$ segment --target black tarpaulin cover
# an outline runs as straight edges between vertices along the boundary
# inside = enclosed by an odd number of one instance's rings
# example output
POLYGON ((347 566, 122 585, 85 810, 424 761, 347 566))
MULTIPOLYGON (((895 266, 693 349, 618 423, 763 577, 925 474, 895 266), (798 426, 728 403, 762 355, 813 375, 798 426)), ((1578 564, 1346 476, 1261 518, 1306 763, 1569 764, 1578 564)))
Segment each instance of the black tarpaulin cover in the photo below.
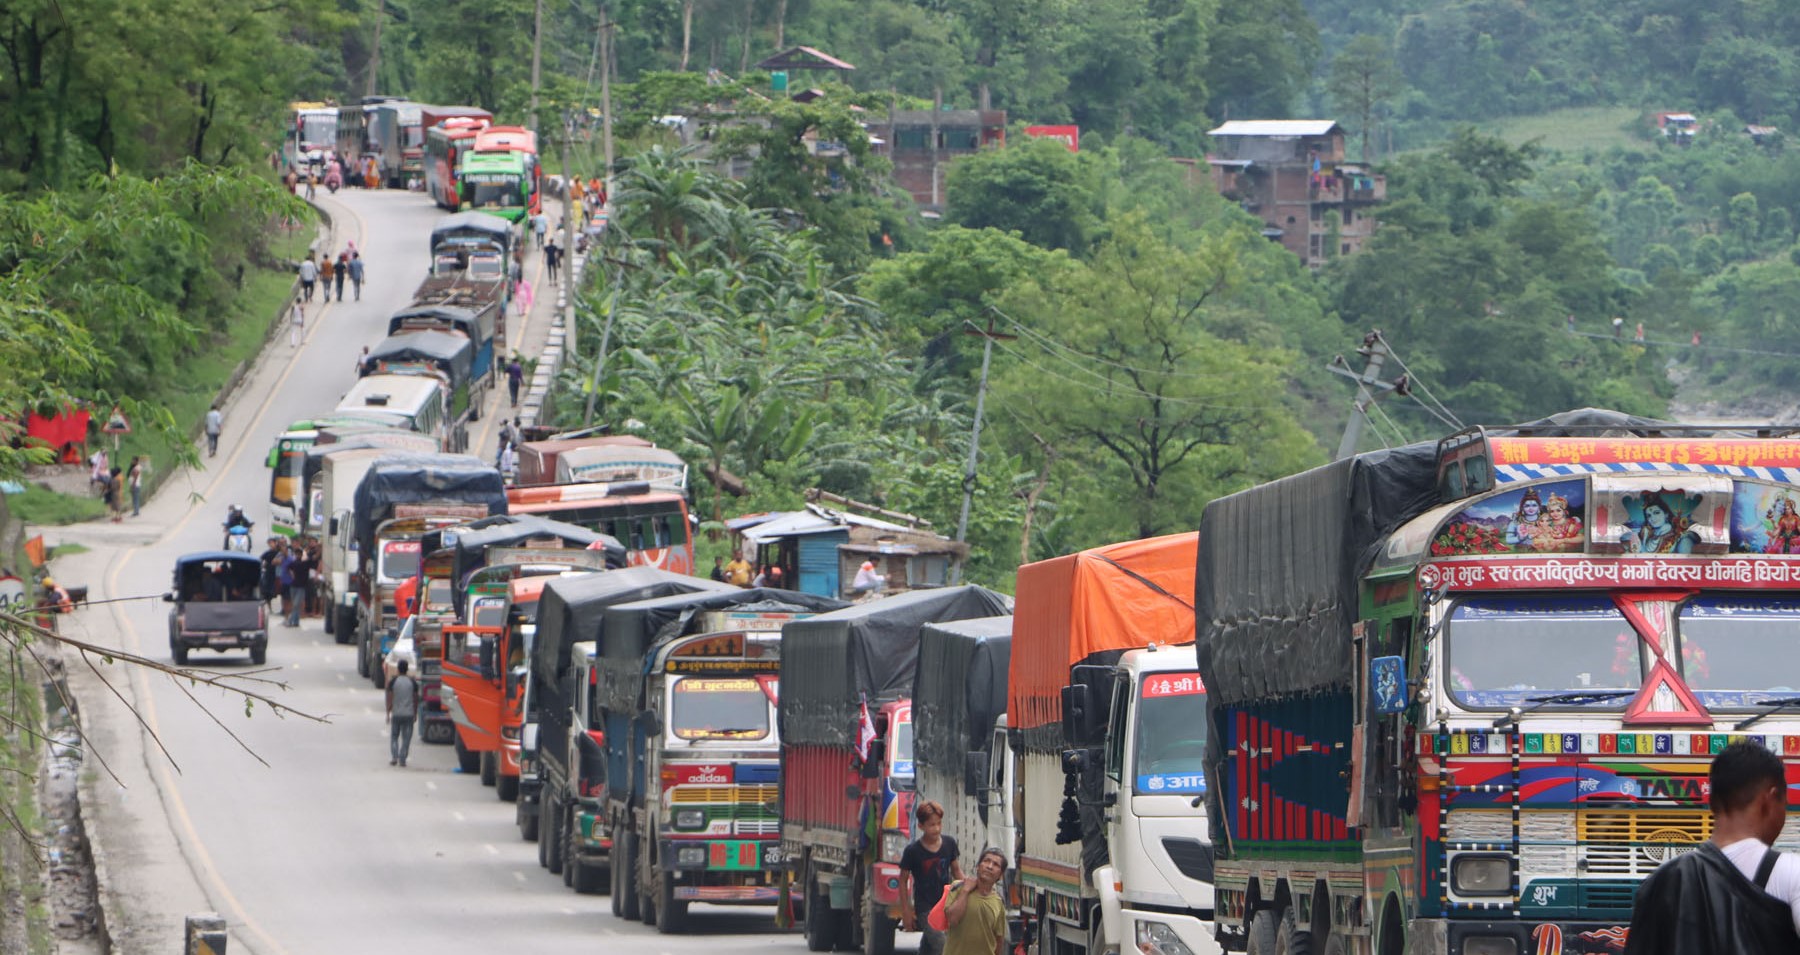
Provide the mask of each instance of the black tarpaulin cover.
POLYGON ((904 593, 788 624, 783 630, 783 660, 779 715, 780 733, 784 743, 848 746, 854 744, 859 703, 866 699, 872 709, 880 703, 910 696, 918 655, 918 631, 924 624, 1000 615, 1012 612, 1009 597, 971 585, 904 593))
POLYGON ((1013 618, 1006 615, 924 625, 920 630, 918 665, 913 694, 915 756, 921 768, 932 768, 953 778, 961 778, 966 752, 985 752, 991 746, 993 725, 1006 712, 1013 618))
POLYGON ((379 362, 401 363, 414 362, 427 364, 444 372, 455 386, 471 381, 473 364, 473 344, 467 336, 444 332, 427 330, 394 334, 373 347, 364 366, 366 373, 375 373, 379 362))
POLYGON ((732 589, 720 592, 706 591, 655 598, 609 607, 605 613, 604 628, 607 638, 601 650, 600 675, 602 705, 611 710, 635 712, 639 706, 644 659, 652 649, 678 637, 697 632, 694 617, 710 611, 822 614, 846 607, 846 602, 832 597, 771 588, 732 589))
POLYGON ((567 737, 571 701, 563 693, 563 679, 571 667, 571 646, 577 642, 598 641, 604 647, 603 614, 609 606, 676 594, 726 589, 732 585, 646 567, 631 568, 554 579, 545 585, 537 610, 535 639, 530 660, 532 689, 540 719, 539 754, 547 754, 567 737))
POLYGON ((607 568, 625 567, 627 555, 625 548, 615 538, 579 526, 530 514, 516 515, 501 514, 429 532, 423 538, 424 553, 430 554, 447 547, 452 549, 453 603, 458 615, 462 614, 466 596, 465 587, 471 574, 488 564, 487 553, 490 548, 524 546, 534 541, 558 540, 564 549, 581 550, 603 541, 607 568))
POLYGON ((1421 444, 1359 455, 1213 501, 1202 514, 1196 584, 1197 664, 1212 707, 1348 686, 1352 675, 1351 628, 1358 609, 1358 580, 1382 537, 1435 504, 1436 445, 1421 444))
POLYGON ((440 455, 404 455, 376 464, 365 474, 354 494, 355 538, 362 555, 373 554, 373 528, 392 516, 393 507, 398 504, 435 503, 483 504, 490 514, 504 514, 508 508, 504 478, 497 469, 470 455, 444 454, 440 455))

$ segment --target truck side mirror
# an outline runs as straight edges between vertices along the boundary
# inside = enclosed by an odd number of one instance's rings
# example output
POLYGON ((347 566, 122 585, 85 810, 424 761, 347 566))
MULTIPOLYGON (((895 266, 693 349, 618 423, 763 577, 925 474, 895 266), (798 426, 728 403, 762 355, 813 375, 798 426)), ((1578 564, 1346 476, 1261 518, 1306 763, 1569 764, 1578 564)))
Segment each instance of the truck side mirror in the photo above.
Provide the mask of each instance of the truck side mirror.
POLYGON ((664 729, 663 720, 658 712, 651 710, 646 710, 638 715, 637 720, 639 727, 646 736, 660 736, 664 729))
POLYGON ((162 599, 164 602, 173 603, 177 601, 176 592, 172 590, 166 592, 162 595, 162 599))
POLYGON ((483 679, 491 680, 495 677, 496 671, 495 667, 496 641, 492 636, 482 636, 481 641, 479 659, 480 671, 483 679))
POLYGON ((1369 687, 1372 707, 1377 714, 1391 715, 1403 712, 1407 705, 1407 694, 1404 659, 1399 656, 1376 657, 1370 661, 1369 687))
POLYGON ((863 761, 860 771, 861 778, 868 779, 876 779, 882 776, 882 768, 885 762, 885 740, 876 739, 869 744, 868 757, 863 761))
POLYGON ((982 796, 989 788, 988 780, 990 761, 990 754, 985 752, 970 752, 965 755, 964 780, 964 792, 966 796, 982 796))
POLYGON ((335 516, 329 519, 328 528, 328 536, 335 537, 339 535, 339 526, 340 528, 339 518, 335 516))
POLYGON ((1064 743, 1071 746, 1079 746, 1085 744, 1092 734, 1094 719, 1091 709, 1091 695, 1089 686, 1081 684, 1062 687, 1061 694, 1064 743))

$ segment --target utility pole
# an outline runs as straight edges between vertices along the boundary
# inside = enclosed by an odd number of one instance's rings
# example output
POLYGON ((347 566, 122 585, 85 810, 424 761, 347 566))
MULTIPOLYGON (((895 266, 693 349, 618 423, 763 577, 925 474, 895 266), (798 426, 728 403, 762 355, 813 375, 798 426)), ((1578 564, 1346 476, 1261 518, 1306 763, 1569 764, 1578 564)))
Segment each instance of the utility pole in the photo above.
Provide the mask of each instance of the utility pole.
POLYGON ((532 58, 530 118, 532 131, 536 133, 540 130, 539 109, 539 98, 541 74, 541 47, 543 20, 543 0, 535 0, 533 51, 532 58))
POLYGON ((1354 455, 1360 440, 1362 428, 1371 407, 1390 393, 1405 395, 1410 394, 1410 384, 1407 376, 1403 375, 1391 382, 1381 379, 1380 373, 1390 351, 1378 328, 1367 334, 1357 352, 1366 359, 1365 369, 1359 373, 1350 368, 1342 355, 1337 356, 1325 366, 1327 370, 1357 382, 1357 391, 1352 410, 1334 460, 1340 460, 1354 455))
MULTIPOLYGON (((988 316, 986 329, 978 329, 970 323, 963 333, 984 337, 983 361, 978 389, 971 439, 963 484, 964 493, 955 538, 960 543, 965 541, 973 494, 976 484, 979 441, 993 344, 997 340, 1013 340, 1018 336, 997 332, 992 314, 988 316)), ((954 585, 960 578, 960 564, 952 568, 950 582, 954 585)))
POLYGON ((584 415, 584 428, 592 427, 603 370, 609 349, 610 337, 613 326, 619 299, 619 282, 615 280, 608 313, 603 329, 599 353, 596 359, 588 393, 584 415))
POLYGON ((606 200, 602 210, 608 213, 610 226, 610 210, 613 194, 613 181, 614 153, 612 103, 610 92, 610 78, 613 66, 612 45, 612 28, 609 5, 602 5, 601 45, 602 125, 604 167, 602 181, 606 200))
POLYGON ((569 354, 576 354, 578 337, 576 316, 573 307, 575 284, 574 280, 575 234, 575 221, 579 210, 570 173, 569 156, 572 146, 574 116, 565 110, 561 156, 561 172, 564 185, 563 235, 560 295, 564 321, 565 347, 569 354))
POLYGON ((372 50, 365 89, 365 96, 373 96, 377 93, 378 74, 380 62, 382 29, 385 18, 385 0, 376 0, 377 14, 372 50))

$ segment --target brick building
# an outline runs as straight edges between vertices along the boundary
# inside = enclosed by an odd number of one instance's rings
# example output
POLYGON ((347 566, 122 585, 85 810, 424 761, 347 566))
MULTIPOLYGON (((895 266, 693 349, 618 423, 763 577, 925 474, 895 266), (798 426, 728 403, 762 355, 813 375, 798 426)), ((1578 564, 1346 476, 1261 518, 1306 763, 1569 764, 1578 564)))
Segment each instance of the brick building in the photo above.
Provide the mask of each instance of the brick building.
POLYGON ((944 110, 890 111, 883 120, 871 115, 867 131, 893 163, 895 181, 910 193, 920 208, 937 211, 944 206, 944 184, 949 165, 955 158, 977 152, 985 148, 1005 145, 1006 115, 1005 110, 944 110))
POLYGON ((1372 173, 1365 164, 1345 161, 1345 133, 1337 123, 1327 120, 1230 121, 1209 132, 1217 149, 1206 159, 1217 191, 1265 221, 1264 235, 1279 242, 1313 268, 1323 264, 1332 254, 1353 254, 1376 229, 1374 206, 1386 199, 1385 178, 1372 173))

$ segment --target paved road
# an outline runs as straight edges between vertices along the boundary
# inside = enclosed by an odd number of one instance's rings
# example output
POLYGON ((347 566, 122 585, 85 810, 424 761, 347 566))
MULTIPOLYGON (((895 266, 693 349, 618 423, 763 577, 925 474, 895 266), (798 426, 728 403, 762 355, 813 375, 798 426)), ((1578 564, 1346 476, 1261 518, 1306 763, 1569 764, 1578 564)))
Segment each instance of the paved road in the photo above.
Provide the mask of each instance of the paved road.
MULTIPOLYGON (((139 729, 131 712, 79 664, 72 667, 97 755, 89 760, 92 826, 116 903, 113 928, 121 952, 178 952, 181 917, 194 911, 218 911, 231 923, 231 951, 275 955, 358 952, 494 953, 525 943, 538 952, 595 944, 627 952, 686 953, 720 946, 803 953, 798 934, 776 932, 769 910, 695 907, 692 935, 672 939, 610 917, 605 896, 577 896, 536 864, 536 848, 519 839, 511 810, 473 777, 455 773, 450 747, 415 744, 410 769, 388 767, 381 694, 355 675, 352 647, 337 645, 311 620, 298 630, 273 629, 269 658, 283 703, 330 720, 273 719, 263 708, 246 720, 241 703, 164 678, 99 666, 156 736, 139 729), (195 703, 210 705, 223 729, 195 703)), ((173 478, 137 521, 70 528, 49 539, 86 541, 94 551, 58 562, 57 577, 91 584, 94 598, 157 594, 166 589, 173 556, 217 545, 224 506, 239 502, 267 528, 265 451, 290 419, 331 409, 353 381, 355 356, 382 337, 386 315, 403 306, 427 266, 426 236, 438 212, 417 194, 344 192, 325 202, 335 215, 334 250, 353 240, 369 264, 363 300, 312 309, 305 344, 295 350, 283 332, 228 410, 224 441, 205 471, 173 478)), ((149 656, 166 658, 166 606, 146 599, 84 609, 68 619, 73 634, 149 656)), ((195 663, 218 672, 250 670, 247 657, 196 654, 195 663)), ((492 448, 491 415, 483 415, 479 447, 492 448)))

